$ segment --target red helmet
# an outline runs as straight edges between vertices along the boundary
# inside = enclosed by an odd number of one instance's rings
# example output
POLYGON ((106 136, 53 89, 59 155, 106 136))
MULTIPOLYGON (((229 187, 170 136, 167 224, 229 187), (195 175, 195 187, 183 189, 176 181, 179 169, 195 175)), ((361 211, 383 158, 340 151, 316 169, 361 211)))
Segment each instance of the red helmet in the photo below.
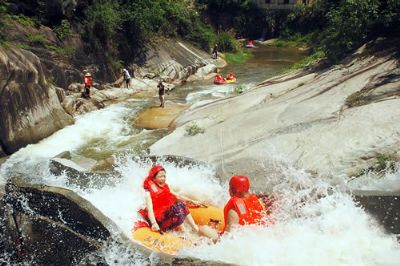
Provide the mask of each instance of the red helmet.
POLYGON ((247 176, 232 176, 229 183, 230 190, 234 195, 246 192, 249 190, 250 184, 249 180, 247 176))

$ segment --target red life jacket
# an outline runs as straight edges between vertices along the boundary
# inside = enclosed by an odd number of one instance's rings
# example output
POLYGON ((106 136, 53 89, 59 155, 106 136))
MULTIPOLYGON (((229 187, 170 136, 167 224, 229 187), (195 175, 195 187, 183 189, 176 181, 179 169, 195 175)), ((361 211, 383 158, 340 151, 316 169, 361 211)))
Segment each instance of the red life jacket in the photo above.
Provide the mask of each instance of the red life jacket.
POLYGON ((144 184, 144 188, 150 192, 151 200, 152 198, 153 209, 156 220, 160 221, 163 220, 163 216, 165 211, 175 203, 179 200, 172 194, 167 184, 166 185, 165 183, 163 187, 158 186, 156 183, 151 180, 146 180, 144 184))
POLYGON ((92 78, 90 77, 86 77, 85 75, 84 80, 85 86, 90 87, 92 84, 92 78))
POLYGON ((245 197, 246 198, 241 198, 233 196, 228 202, 225 206, 224 211, 224 215, 225 225, 222 234, 225 230, 227 225, 227 219, 229 210, 233 209, 238 214, 239 218, 239 225, 252 224, 260 223, 264 212, 264 208, 257 196, 252 194, 245 197))

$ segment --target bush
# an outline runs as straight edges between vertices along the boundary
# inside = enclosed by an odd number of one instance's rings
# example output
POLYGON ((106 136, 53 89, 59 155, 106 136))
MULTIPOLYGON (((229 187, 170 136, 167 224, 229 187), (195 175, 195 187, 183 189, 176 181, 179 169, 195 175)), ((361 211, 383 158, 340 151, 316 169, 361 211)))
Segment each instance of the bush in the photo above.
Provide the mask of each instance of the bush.
POLYGON ((326 56, 324 51, 320 50, 319 50, 304 58, 290 67, 289 70, 290 71, 303 68, 314 64, 318 62, 318 61, 322 59, 326 56))
POLYGON ((277 42, 277 45, 288 45, 287 41, 299 33, 308 36, 305 41, 316 50, 323 50, 329 59, 334 62, 339 60, 359 47, 363 44, 379 37, 387 37, 391 38, 400 32, 400 1, 396 0, 345 0, 347 1, 322 0, 310 5, 300 5, 289 13, 286 17, 280 31, 280 37, 286 39, 286 43, 277 42))
POLYGON ((0 14, 4 14, 7 13, 9 4, 5 1, 0 1, 0 14))
POLYGON ((50 45, 48 44, 44 46, 46 47, 46 48, 55 52, 60 55, 63 55, 71 58, 75 53, 75 49, 70 47, 59 47, 54 45, 50 45))
POLYGON ((37 19, 29 17, 22 15, 11 15, 10 18, 14 21, 15 21, 20 24, 24 26, 28 26, 32 27, 39 28, 41 24, 40 23, 37 19))
POLYGON ((270 46, 283 47, 292 47, 307 46, 310 42, 310 35, 303 35, 299 33, 293 33, 292 35, 279 39, 274 42, 270 44, 270 46))
POLYGON ((355 49, 368 40, 369 30, 378 18, 379 14, 379 0, 355 0, 351 1, 344 1, 339 7, 328 12, 329 24, 328 28, 324 33, 322 44, 330 59, 337 60, 355 49))
POLYGON ((207 51, 208 51, 212 48, 215 43, 217 38, 216 35, 211 27, 204 24, 199 21, 195 24, 197 25, 193 31, 189 34, 188 33, 187 38, 198 46, 207 51))
POLYGON ((235 34, 233 32, 221 31, 217 36, 217 41, 220 51, 229 52, 235 52, 239 50, 240 43, 239 45, 239 43, 234 37, 235 34))
POLYGON ((227 53, 225 54, 225 58, 228 63, 236 64, 240 64, 245 62, 246 60, 252 56, 252 54, 248 52, 241 50, 239 50, 235 53, 227 53))
POLYGON ((46 37, 42 34, 36 34, 34 35, 29 35, 28 38, 29 43, 33 45, 39 46, 43 46, 43 47, 47 45, 48 43, 48 41, 46 37))
POLYGON ((198 134, 203 134, 205 131, 205 129, 200 127, 194 122, 193 122, 187 126, 186 126, 185 130, 186 128, 186 134, 190 136, 194 136, 198 134))
MULTIPOLYGON (((93 39, 98 39, 101 45, 100 49, 108 47, 111 42, 115 37, 115 35, 120 28, 122 23, 121 13, 121 9, 119 3, 113 0, 99 0, 93 2, 95 3, 86 10, 86 33, 85 35, 89 40, 92 44, 96 41, 93 39)), ((96 48, 96 45, 92 45, 96 48)))
POLYGON ((243 93, 244 92, 244 88, 243 88, 242 84, 238 84, 234 89, 234 94, 238 95, 243 93))
POLYGON ((71 26, 68 20, 62 20, 60 25, 58 26, 53 29, 56 34, 60 40, 64 40, 70 36, 72 32, 71 27, 71 26))

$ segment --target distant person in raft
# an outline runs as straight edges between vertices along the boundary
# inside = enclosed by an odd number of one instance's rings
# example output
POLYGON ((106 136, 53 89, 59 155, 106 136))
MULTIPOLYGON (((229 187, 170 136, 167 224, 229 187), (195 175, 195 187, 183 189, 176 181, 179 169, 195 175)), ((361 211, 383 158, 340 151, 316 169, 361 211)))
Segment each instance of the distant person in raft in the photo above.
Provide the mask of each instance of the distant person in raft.
POLYGON ((140 210, 139 213, 150 222, 152 231, 158 231, 162 232, 174 229, 177 229, 181 231, 185 231, 184 225, 184 221, 188 222, 194 232, 199 233, 199 228, 194 221, 193 218, 189 212, 188 208, 183 200, 189 200, 178 196, 170 190, 168 185, 166 183, 166 171, 162 166, 156 165, 150 169, 149 173, 143 184, 145 190, 146 206, 146 210, 140 210))
POLYGON ((124 67, 121 71, 126 88, 129 88, 130 87, 131 75, 130 75, 128 70, 125 68, 124 67))
POLYGON ((228 74, 226 78, 228 80, 234 80, 235 79, 235 75, 231 72, 229 73, 228 74))

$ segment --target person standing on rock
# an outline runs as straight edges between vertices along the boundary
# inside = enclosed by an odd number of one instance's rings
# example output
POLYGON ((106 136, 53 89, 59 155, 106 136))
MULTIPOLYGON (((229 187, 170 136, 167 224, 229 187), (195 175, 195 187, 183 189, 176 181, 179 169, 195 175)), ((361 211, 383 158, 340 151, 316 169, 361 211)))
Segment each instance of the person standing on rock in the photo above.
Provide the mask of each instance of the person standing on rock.
POLYGON ((131 75, 130 75, 128 70, 125 68, 122 69, 123 79, 125 83, 127 89, 128 87, 129 89, 131 79, 131 75))
POLYGON ((160 103, 160 107, 164 108, 164 104, 165 100, 164 96, 165 94, 165 87, 162 82, 162 80, 160 80, 157 86, 159 95, 160 103))
POLYGON ((212 51, 212 57, 213 59, 217 59, 218 57, 218 46, 216 43, 212 51))
POLYGON ((90 98, 90 91, 92 84, 92 77, 90 73, 88 71, 84 76, 84 92, 82 94, 83 97, 86 98, 90 98))

